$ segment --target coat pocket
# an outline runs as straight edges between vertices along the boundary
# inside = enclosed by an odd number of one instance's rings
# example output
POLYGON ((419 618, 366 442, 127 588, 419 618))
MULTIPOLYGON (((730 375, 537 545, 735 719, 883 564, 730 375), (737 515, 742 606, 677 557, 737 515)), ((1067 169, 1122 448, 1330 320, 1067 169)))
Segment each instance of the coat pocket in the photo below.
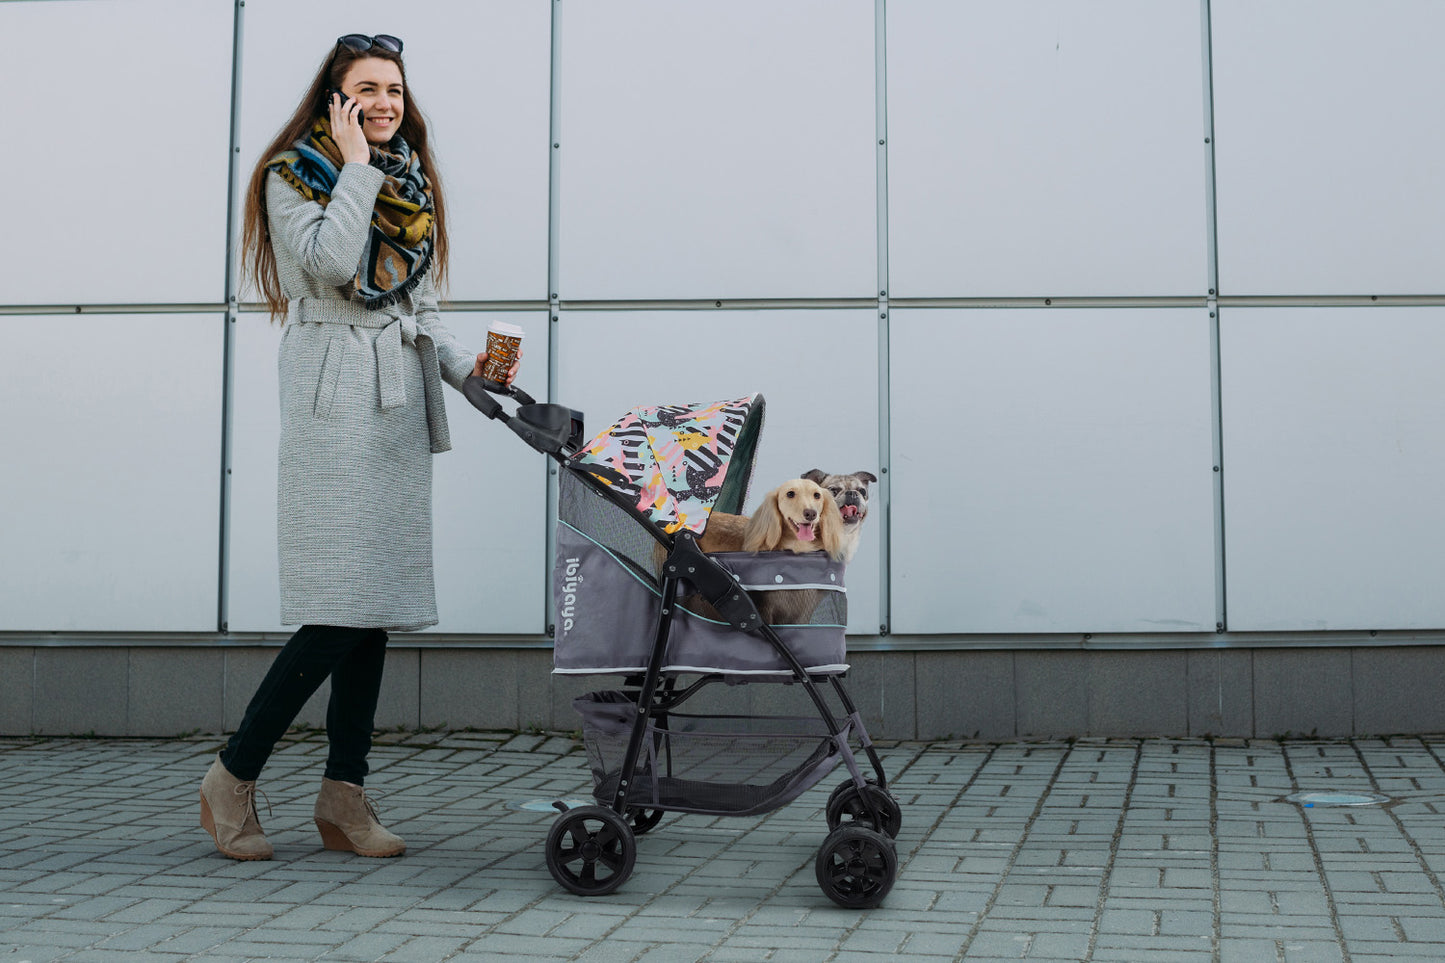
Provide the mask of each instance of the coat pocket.
POLYGON ((329 417, 344 365, 350 346, 344 339, 333 337, 328 342, 318 382, 314 407, 315 417, 324 419, 329 417))

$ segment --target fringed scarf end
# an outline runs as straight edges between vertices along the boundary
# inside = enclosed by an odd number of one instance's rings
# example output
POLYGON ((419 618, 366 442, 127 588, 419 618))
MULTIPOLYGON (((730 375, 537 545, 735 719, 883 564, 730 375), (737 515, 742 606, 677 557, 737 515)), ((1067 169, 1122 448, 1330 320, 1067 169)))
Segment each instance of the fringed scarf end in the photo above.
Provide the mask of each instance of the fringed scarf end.
POLYGON ((364 299, 365 308, 372 309, 387 307, 398 303, 420 284, 421 280, 425 277, 431 266, 432 252, 429 248, 410 276, 396 287, 380 295, 364 299))

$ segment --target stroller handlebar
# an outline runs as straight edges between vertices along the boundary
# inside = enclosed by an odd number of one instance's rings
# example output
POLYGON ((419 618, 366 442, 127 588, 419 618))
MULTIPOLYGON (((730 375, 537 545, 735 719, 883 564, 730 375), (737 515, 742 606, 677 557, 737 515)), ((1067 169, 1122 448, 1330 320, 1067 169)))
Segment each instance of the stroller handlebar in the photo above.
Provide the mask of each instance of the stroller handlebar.
POLYGON ((461 390, 470 403, 490 419, 501 421, 533 448, 544 454, 560 457, 569 450, 575 450, 583 443, 583 413, 557 404, 537 403, 528 393, 518 388, 470 375, 463 383, 461 390), (515 413, 509 416, 493 394, 508 396, 517 402, 515 413))
POLYGON ((477 376, 468 376, 463 383, 463 392, 470 402, 490 418, 496 418, 502 411, 501 403, 492 398, 491 394, 505 395, 514 398, 519 405, 533 405, 535 401, 529 394, 513 385, 507 385, 477 376))

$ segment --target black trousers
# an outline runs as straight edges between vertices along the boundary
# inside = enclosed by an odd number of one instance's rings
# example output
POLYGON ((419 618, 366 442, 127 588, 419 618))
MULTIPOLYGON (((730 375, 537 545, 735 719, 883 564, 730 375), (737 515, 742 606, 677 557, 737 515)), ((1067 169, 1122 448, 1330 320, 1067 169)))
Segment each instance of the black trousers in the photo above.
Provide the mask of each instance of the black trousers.
POLYGON ((244 781, 256 780, 278 741, 325 678, 333 678, 327 716, 329 752, 325 773, 326 778, 364 785, 388 637, 384 630, 304 624, 284 646, 255 693, 238 728, 220 754, 222 763, 234 777, 244 781))

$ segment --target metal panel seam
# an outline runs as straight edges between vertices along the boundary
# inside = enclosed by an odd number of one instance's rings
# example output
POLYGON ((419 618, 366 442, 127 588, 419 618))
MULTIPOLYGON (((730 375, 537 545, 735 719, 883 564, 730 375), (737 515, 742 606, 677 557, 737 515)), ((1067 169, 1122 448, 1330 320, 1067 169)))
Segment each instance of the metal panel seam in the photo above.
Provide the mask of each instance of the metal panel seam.
POLYGON ((233 39, 230 108, 230 129, 227 156, 227 203, 224 282, 223 297, 226 305, 223 318, 221 406, 221 441, 220 494, 218 516, 217 626, 220 631, 226 631, 229 619, 229 553, 234 376, 234 336, 237 302, 236 253, 234 248, 237 219, 236 187, 238 174, 241 61, 244 0, 237 0, 233 10, 233 39))

